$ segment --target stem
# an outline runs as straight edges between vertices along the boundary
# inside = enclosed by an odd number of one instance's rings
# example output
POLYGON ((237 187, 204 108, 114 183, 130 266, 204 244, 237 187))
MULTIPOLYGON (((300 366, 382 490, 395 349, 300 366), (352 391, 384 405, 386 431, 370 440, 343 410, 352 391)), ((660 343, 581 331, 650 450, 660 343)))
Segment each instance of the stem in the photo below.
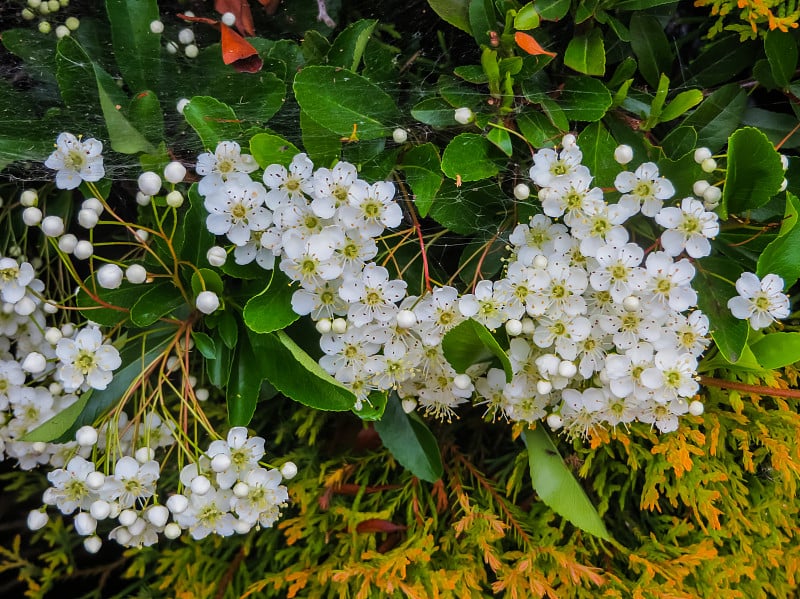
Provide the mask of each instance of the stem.
POLYGON ((728 389, 769 396, 800 399, 800 390, 784 389, 742 383, 704 376, 699 376, 699 382, 706 386, 728 389))

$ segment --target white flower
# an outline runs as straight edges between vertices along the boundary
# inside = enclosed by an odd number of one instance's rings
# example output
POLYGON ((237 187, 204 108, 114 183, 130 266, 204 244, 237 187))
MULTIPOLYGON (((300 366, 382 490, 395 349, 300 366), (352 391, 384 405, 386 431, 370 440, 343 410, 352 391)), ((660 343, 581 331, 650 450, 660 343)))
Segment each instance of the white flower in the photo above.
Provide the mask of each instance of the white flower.
POLYGON ((57 371, 57 378, 63 384, 66 391, 70 392, 80 389, 86 390, 91 387, 100 390, 105 389, 112 379, 112 371, 119 367, 121 363, 119 352, 111 344, 104 344, 99 328, 95 326, 85 328, 78 332, 74 340, 69 338, 63 338, 57 343, 55 352, 60 361, 57 371))
POLYGON ((492 281, 484 280, 478 282, 475 288, 475 293, 463 295, 459 301, 459 310, 466 318, 471 318, 483 324, 488 328, 493 330, 499 328, 508 318, 504 303, 494 291, 494 285, 492 281))
POLYGON ((294 292, 291 299, 292 310, 299 315, 310 314, 312 319, 317 320, 324 318, 330 319, 335 316, 343 316, 347 314, 348 304, 337 294, 341 282, 340 278, 329 281, 322 281, 308 287, 304 287, 294 292))
POLYGON ((349 192, 349 204, 342 212, 342 221, 347 227, 361 230, 366 236, 375 237, 381 234, 385 228, 393 228, 398 226, 402 219, 402 212, 400 206, 394 201, 395 187, 391 182, 382 181, 369 185, 365 183, 352 185, 349 192))
POLYGON ((247 181, 250 177, 237 177, 237 175, 249 173, 257 169, 258 165, 250 155, 241 154, 241 148, 238 143, 230 141, 223 141, 218 144, 214 153, 206 153, 199 155, 195 169, 197 173, 203 177, 198 185, 198 191, 201 195, 206 196, 217 188, 222 186, 223 182, 233 177, 241 181, 247 181))
POLYGON ((154 460, 147 461, 141 465, 134 457, 124 456, 117 461, 113 477, 106 477, 103 493, 118 501, 119 505, 124 508, 132 508, 135 504, 137 499, 147 499, 155 494, 156 484, 159 477, 159 463, 154 460))
POLYGON ((260 183, 250 181, 243 183, 236 181, 229 181, 219 189, 205 198, 204 205, 209 214, 206 220, 206 225, 209 231, 216 235, 226 235, 231 242, 238 246, 244 245, 250 241, 252 231, 264 231, 272 222, 272 213, 264 205, 266 191, 260 183))
POLYGON ((735 317, 741 319, 749 319, 752 328, 757 330, 767 326, 777 319, 787 318, 790 313, 790 304, 789 299, 783 292, 784 282, 782 278, 774 274, 767 274, 761 281, 754 273, 746 272, 740 276, 735 285, 739 295, 729 299, 727 306, 735 317))
POLYGON ((644 287, 645 281, 645 274, 643 269, 639 267, 645 253, 637 244, 629 243, 619 247, 606 245, 598 249, 596 256, 599 266, 589 277, 590 283, 595 290, 601 291, 608 290, 615 301, 621 302, 628 296, 644 287))
POLYGON ((216 479, 219 486, 224 489, 231 488, 238 478, 243 478, 244 474, 254 468, 258 467, 258 462, 265 454, 264 447, 265 439, 257 436, 249 437, 246 427, 234 427, 229 430, 226 441, 218 440, 211 442, 207 454, 212 460, 217 456, 223 455, 230 459, 228 467, 216 473, 216 479))
POLYGON ((531 168, 529 173, 532 180, 541 187, 551 186, 558 181, 562 181, 576 174, 586 176, 589 172, 587 168, 581 165, 582 154, 577 145, 562 148, 561 153, 549 148, 539 150, 534 156, 534 164, 531 168))
POLYGON ((661 234, 661 242, 666 252, 673 256, 677 256, 685 249, 687 254, 695 259, 707 256, 711 253, 711 247, 709 239, 715 237, 719 232, 718 216, 714 213, 706 211, 703 203, 693 198, 684 198, 681 202, 681 208, 671 207, 662 208, 655 216, 656 222, 667 229, 661 234))
POLYGON ((357 326, 362 326, 374 320, 381 322, 387 322, 395 317, 398 311, 396 304, 405 296, 406 282, 401 280, 389 280, 389 274, 386 268, 372 264, 367 264, 359 278, 346 278, 339 289, 339 296, 350 304, 348 310, 348 319, 357 326))
POLYGON ((69 133, 61 133, 58 137, 56 143, 56 150, 45 160, 45 166, 58 171, 56 175, 56 186, 60 189, 76 189, 82 181, 94 182, 102 179, 105 174, 101 152, 103 147, 101 142, 93 138, 82 141, 69 133))
POLYGON ((268 166, 264 171, 263 178, 264 184, 271 190, 267 193, 266 204, 270 209, 275 210, 279 207, 284 207, 298 201, 305 203, 304 194, 311 195, 314 189, 313 170, 313 164, 306 154, 302 153, 294 157, 288 169, 281 165, 275 164, 268 166))
POLYGON ((625 206, 629 212, 634 213, 638 212, 641 206, 641 213, 652 218, 662 207, 663 201, 672 197, 676 191, 668 179, 659 176, 658 168, 654 163, 648 162, 640 165, 633 173, 625 171, 618 174, 614 183, 617 190, 623 193, 618 204, 625 206))
POLYGON ((5 302, 12 304, 16 303, 24 297, 26 293, 27 287, 34 279, 35 273, 33 268, 30 263, 26 262, 19 264, 12 258, 0 258, 0 297, 5 302))
POLYGON ((233 511, 242 519, 254 525, 257 523, 265 527, 270 527, 280 515, 280 507, 288 502, 288 492, 285 486, 280 485, 282 478, 281 472, 273 468, 269 470, 258 467, 247 472, 243 482, 247 485, 248 491, 244 497, 235 497, 232 501, 233 511))
POLYGON ((322 218, 331 218, 339 207, 347 204, 354 185, 368 186, 366 183, 357 179, 357 170, 355 166, 346 162, 339 162, 331 169, 319 168, 314 175, 314 185, 313 200, 310 207, 315 214, 322 218))
POLYGON ((52 487, 46 490, 43 499, 44 503, 57 506, 63 514, 70 514, 79 508, 83 510, 89 510, 93 502, 98 498, 94 491, 86 484, 86 479, 89 474, 95 471, 95 465, 80 456, 76 456, 70 460, 65 469, 58 468, 47 475, 52 487))

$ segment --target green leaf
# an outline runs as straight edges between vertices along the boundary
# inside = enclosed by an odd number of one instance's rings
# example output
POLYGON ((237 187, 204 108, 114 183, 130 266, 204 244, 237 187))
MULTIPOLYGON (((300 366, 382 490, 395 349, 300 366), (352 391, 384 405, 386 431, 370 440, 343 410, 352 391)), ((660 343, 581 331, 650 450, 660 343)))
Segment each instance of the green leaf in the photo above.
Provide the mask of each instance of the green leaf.
POLYGON ((206 149, 214 150, 220 141, 237 139, 242 134, 242 129, 231 107, 213 98, 206 96, 194 96, 184 109, 183 114, 189 124, 197 133, 206 149))
POLYGON ((727 172, 720 209, 720 214, 723 219, 730 213, 739 214, 758 207, 768 202, 771 197, 778 193, 784 177, 780 156, 764 133, 752 127, 747 127, 738 130, 731 135, 728 141, 728 151, 727 172))
MULTIPOLYGON (((764 133, 773 144, 782 143, 781 148, 785 150, 800 147, 800 130, 796 129, 798 119, 793 115, 765 110, 754 106, 748 106, 741 119, 741 124, 756 127, 764 133)), ((796 88, 792 93, 800 94, 800 86, 791 85, 796 88)))
POLYGON ((512 155, 513 150, 511 137, 508 131, 503 128, 497 127, 492 127, 488 132, 486 138, 492 143, 508 157, 512 155))
MULTIPOLYGON (((96 78, 94 73, 93 64, 87 53, 72 36, 65 36, 58 41, 55 55, 56 69, 55 73, 62 99, 67 107, 76 111, 93 109, 96 111, 99 105, 95 98, 93 91, 97 88, 96 78)), ((117 93, 121 96, 121 91, 117 88, 117 93)))
POLYGON ((134 304, 131 308, 130 317, 132 322, 135 326, 144 328, 156 322, 159 318, 186 304, 185 300, 176 286, 170 280, 161 280, 145 286, 144 292, 140 291, 134 304))
POLYGON ((222 295, 224 291, 224 287, 223 282, 219 274, 215 271, 205 268, 200 268, 192 271, 191 284, 192 291, 195 296, 204 291, 212 291, 218 295, 222 295))
POLYGON ((219 335, 223 343, 228 349, 233 351, 239 340, 239 327, 236 318, 231 311, 225 311, 220 315, 217 327, 219 335))
POLYGON ((150 32, 150 23, 159 18, 157 0, 106 0, 105 4, 109 19, 113 44, 114 56, 125 81, 132 91, 137 92, 147 89, 155 89, 159 81, 161 64, 160 57, 160 36, 150 32))
POLYGON ((329 65, 341 67, 353 71, 357 70, 369 40, 377 23, 377 20, 366 20, 362 19, 347 26, 337 37, 327 54, 327 60, 329 65))
POLYGON ((707 147, 714 153, 726 143, 728 137, 738 126, 747 102, 747 93, 736 84, 730 84, 719 88, 706 98, 693 113, 684 120, 682 124, 686 126, 692 126, 696 129, 698 136, 698 144, 707 147))
POLYGON ((721 353, 729 363, 736 363, 741 357, 747 341, 749 326, 747 321, 735 318, 727 307, 728 300, 737 295, 734 284, 743 270, 734 262, 723 258, 709 257, 696 262, 697 268, 694 287, 704 292, 698 294, 698 306, 709 319, 710 323, 711 335, 721 353), (725 282, 718 277, 724 277, 725 282))
POLYGON ((421 217, 426 217, 432 205, 443 180, 440 160, 437 148, 433 143, 426 143, 415 147, 404 154, 402 163, 400 167, 405 174, 406 180, 414 195, 414 203, 421 217))
POLYGON ((480 268, 480 278, 490 279, 495 277, 504 267, 507 254, 506 247, 507 243, 504 239, 488 235, 475 239, 465 245, 459 260, 459 278, 467 285, 471 285, 476 276, 476 270, 480 268))
POLYGON ((442 127, 458 125, 454 117, 455 112, 452 106, 442 98, 438 97, 432 97, 421 101, 414 106, 411 110, 412 116, 417 120, 425 124, 442 127))
MULTIPOLYGON (((784 280, 784 288, 788 290, 795 284, 800 276, 800 229, 797 225, 798 220, 795 216, 793 227, 786 231, 782 230, 780 235, 766 246, 758 258, 757 273, 760 278, 771 273, 776 274, 784 280)), ((791 193, 787 193, 786 222, 791 214, 795 214, 798 206, 798 198, 791 193)))
POLYGON ((484 136, 472 133, 462 133, 451 140, 444 152, 442 159, 442 171, 452 179, 456 179, 459 175, 462 181, 475 181, 492 177, 499 172, 499 165, 495 157, 494 147, 484 136))
POLYGON ((209 360, 206 364, 209 380, 213 385, 219 389, 226 389, 231 374, 233 353, 224 343, 214 341, 215 356, 209 360))
POLYGON ((205 333, 198 331, 192 330, 191 334, 195 344, 195 346, 204 357, 209 360, 214 360, 217 355, 216 345, 213 339, 205 333))
POLYGON ((570 7, 570 0, 536 0, 535 5, 536 9, 542 19, 549 21, 559 21, 566 15, 570 7))
POLYGON ((490 42, 489 32, 496 29, 496 19, 494 7, 491 0, 470 0, 468 9, 470 26, 474 38, 479 46, 488 46, 490 42))
POLYGON ((505 216, 504 208, 502 202, 503 194, 494 182, 482 181, 475 183, 464 183, 458 188, 453 180, 445 179, 429 214, 438 223, 456 233, 465 235, 492 228, 492 226, 498 225, 505 216))
POLYGON ((129 112, 129 119, 132 127, 142 134, 146 140, 154 144, 159 144, 164 138, 164 130, 163 111, 159 101, 154 92, 146 90, 136 94, 130 103, 129 112))
POLYGON ((368 401, 363 401, 361 409, 352 408, 352 412, 358 416, 362 421, 376 421, 381 419, 384 413, 388 399, 388 393, 385 391, 372 391, 368 397, 368 401))
POLYGON ((226 401, 229 425, 234 426, 247 426, 252 419, 256 406, 262 381, 264 377, 261 370, 253 367, 256 362, 256 356, 247 335, 240 335, 241 338, 235 349, 235 356, 232 362, 230 376, 226 389, 226 401))
POLYGON ((541 500, 558 514, 580 529, 604 540, 612 539, 596 509, 577 480, 564 462, 551 438, 540 424, 535 430, 526 429, 524 433, 524 439, 527 447, 532 485, 541 500))
POLYGON ((299 154, 300 150, 293 144, 282 137, 275 135, 264 133, 259 133, 251 138, 250 143, 250 152, 258 164, 263 169, 272 164, 279 164, 283 166, 288 167, 295 155, 299 154))
POLYGON ((299 315, 292 310, 291 299, 294 292, 290 285, 290 281, 279 272, 273 271, 273 278, 264 290, 259 294, 253 297, 246 303, 243 313, 244 322, 249 329, 257 333, 268 333, 285 328, 298 319, 299 315))
POLYGON ((560 99, 562 108, 567 118, 571 121, 586 121, 590 122, 599 121, 611 106, 612 100, 610 92, 599 80, 589 77, 579 76, 568 78, 564 86, 560 99))
POLYGON ((399 463, 418 478, 433 483, 440 479, 443 473, 443 467, 440 453, 436 439, 424 423, 416 417, 407 414, 403 411, 401 403, 396 394, 392 393, 388 399, 384 413, 381 419, 374 424, 375 429, 378 433, 384 445, 399 463))
POLYGON ((632 16, 630 25, 631 39, 631 47, 637 59, 640 72, 648 83, 654 88, 658 86, 659 78, 662 73, 669 73, 674 59, 670 46, 661 24, 657 18, 651 15, 642 13, 636 13, 632 16))
POLYGON ((300 126, 302 134, 303 145, 310 159, 317 165, 331 165, 338 159, 341 153, 342 142, 340 140, 340 136, 322 126, 315 121, 305 112, 301 110, 300 115, 300 126))
POLYGON ((305 68, 296 75, 293 86, 296 98, 303 111, 317 123, 341 136, 350 136, 355 124, 357 137, 364 140, 385 137, 391 133, 392 124, 398 119, 398 111, 391 97, 380 88, 365 78, 349 70, 326 66, 311 66, 305 68))
POLYGON ((775 369, 784 367, 800 361, 800 333, 796 332, 773 332, 765 335, 750 347, 758 363, 765 369, 775 369))
MULTIPOLYGON (((261 126, 280 110, 286 99, 286 84, 273 73, 263 70, 257 74, 234 72, 229 67, 216 62, 217 67, 222 67, 215 77, 208 76, 203 94, 211 95, 219 101, 231 107, 244 128, 252 126, 261 126)), ((206 51, 212 54, 214 60, 219 61, 220 48, 216 45, 206 51)))
POLYGON ((83 411, 91 396, 91 391, 81 395, 75 402, 32 430, 25 433, 19 440, 25 442, 49 442, 62 437, 70 430, 83 411))
POLYGON ((540 23, 540 16, 537 11, 536 6, 533 2, 529 2, 519 9, 514 18, 514 28, 517 30, 529 30, 538 27, 540 23))
POLYGON ((660 117, 660 122, 668 122, 677 118, 701 102, 704 96, 701 90, 688 90, 678 94, 664 109, 660 117))
POLYGON ((760 49, 756 43, 752 42, 741 43, 737 36, 725 36, 714 43, 708 44, 696 59, 691 62, 687 70, 688 80, 682 82, 684 86, 707 88, 716 86, 734 80, 739 73, 749 68, 753 61, 753 57, 760 54, 760 49))
POLYGON ((688 153, 693 151, 697 146, 697 133, 693 127, 679 126, 672 130, 661 142, 662 147, 666 155, 673 160, 677 160, 688 153))
POLYGON ((111 148, 118 153, 131 154, 142 152, 155 153, 156 149, 128 120, 117 106, 120 106, 112 98, 119 90, 113 78, 96 64, 93 65, 101 107, 110 139, 111 148))
POLYGON ((471 33, 469 21, 469 0, 428 0, 428 3, 431 7, 443 20, 467 33, 471 33))
POLYGON ((601 76, 605 74, 606 54, 602 33, 598 27, 585 34, 577 35, 570 40, 564 55, 564 64, 574 70, 584 74, 601 76))
POLYGON ((197 190, 197 183, 191 185, 187 197, 189 201, 189 209, 183 214, 181 226, 178 230, 175 240, 175 249, 180 258, 197 266, 208 264, 206 256, 207 250, 215 244, 215 236, 206 229, 206 219, 208 214, 204 207, 204 200, 197 190))
POLYGON ((337 381, 321 368, 318 363, 301 348, 282 330, 273 333, 263 334, 250 333, 250 338, 256 359, 255 363, 267 380, 282 393, 297 402, 316 409, 330 411, 342 411, 349 410, 355 405, 355 396, 350 390, 337 381))
POLYGON ((552 147, 558 142, 563 132, 559 128, 555 127, 549 118, 540 111, 529 110, 522 113, 517 116, 517 124, 520 131, 528 142, 535 148, 552 147))
POLYGON ((442 347, 444 355, 457 372, 463 373, 472 365, 497 358, 500 362, 506 375, 507 382, 511 381, 513 373, 510 361, 506 353, 498 343, 490 331, 482 324, 472 319, 467 319, 446 333, 442 341, 442 347))
POLYGON ((764 43, 765 51, 771 70, 774 81, 780 88, 786 88, 794 77, 798 59, 798 50, 796 40, 793 34, 776 30, 768 31, 764 43))
POLYGON ((594 184, 600 187, 612 187, 618 167, 614 157, 614 151, 618 145, 603 124, 598 121, 587 126, 578 136, 578 143, 583 155, 583 164, 589 168, 590 172, 594 174, 594 184))
POLYGON ((127 320, 129 316, 129 310, 138 299, 142 291, 142 286, 123 281, 117 289, 104 289, 97 282, 94 273, 84 281, 84 285, 91 293, 87 293, 82 287, 76 297, 77 306, 83 317, 104 326, 114 326, 127 320), (115 306, 117 309, 103 306, 115 306), (93 298, 99 298, 99 302, 93 298))

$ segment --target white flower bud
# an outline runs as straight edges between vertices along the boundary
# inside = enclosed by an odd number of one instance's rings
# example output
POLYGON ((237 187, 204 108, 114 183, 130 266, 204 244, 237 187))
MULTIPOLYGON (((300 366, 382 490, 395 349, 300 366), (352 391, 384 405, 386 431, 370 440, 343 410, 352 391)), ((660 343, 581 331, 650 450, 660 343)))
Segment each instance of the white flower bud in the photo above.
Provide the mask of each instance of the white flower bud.
POLYGON ((191 59, 197 58, 199 54, 199 49, 197 45, 193 44, 190 44, 184 47, 184 52, 187 57, 191 59))
POLYGON ((99 216, 94 210, 88 209, 81 209, 78 213, 77 218, 78 222, 82 227, 86 229, 90 229, 94 228, 97 224, 99 220, 99 216))
POLYGON ((147 231, 142 229, 137 229, 135 232, 135 236, 137 240, 143 243, 146 243, 149 239, 149 235, 151 234, 147 231))
POLYGON ((709 148, 705 147, 700 147, 695 150, 694 155, 694 161, 698 164, 702 164, 706 160, 711 158, 712 154, 709 148))
POLYGON ((221 453, 214 456, 211 461, 210 465, 212 470, 217 473, 223 472, 229 469, 231 465, 231 459, 229 455, 221 453))
POLYGON ((164 505, 152 505, 145 513, 147 520, 154 526, 158 528, 165 526, 169 518, 169 511, 164 505))
POLYGON ((291 461, 287 461, 281 468, 280 471, 283 477, 288 480, 293 479, 297 475, 298 469, 295 463, 291 461))
POLYGON ((199 475, 192 480, 190 487, 192 492, 198 495, 204 495, 210 491, 211 487, 211 483, 208 478, 203 475, 199 475))
POLYGON ((562 147, 565 149, 577 145, 577 139, 575 135, 571 133, 566 133, 562 138, 562 147))
POLYGON ((234 27, 236 20, 236 16, 231 12, 226 12, 222 14, 221 19, 222 23, 230 27, 234 27))
POLYGON ((72 234, 68 233, 61 236, 58 241, 58 246, 61 251, 70 255, 74 250, 78 242, 77 238, 72 234))
POLYGON ((56 28, 55 32, 56 36, 58 39, 62 39, 64 37, 68 36, 72 33, 71 32, 67 26, 63 25, 58 25, 56 28))
POLYGON ((249 494, 250 490, 249 486, 246 483, 239 481, 233 487, 232 491, 235 496, 240 498, 244 498, 249 494))
POLYGON ((459 124, 465 125, 471 122, 474 118, 474 114, 470 108, 466 107, 462 107, 455 110, 454 114, 454 118, 459 124))
POLYGON ((525 200, 529 198, 531 193, 530 187, 524 183, 519 183, 514 187, 513 192, 514 197, 518 200, 525 200))
POLYGON ((413 311, 409 310, 400 310, 396 317, 397 326, 402 329, 408 329, 412 327, 417 323, 417 319, 416 315, 413 311))
POLYGON ((24 8, 21 12, 21 16, 24 20, 29 21, 33 20, 36 16, 36 14, 29 8, 24 8))
POLYGON ((348 325, 346 320, 342 318, 335 318, 331 324, 331 329, 333 333, 338 334, 343 334, 347 331, 348 325))
POLYGON ((127 546, 130 542, 132 538, 132 534, 124 527, 116 530, 116 540, 120 545, 127 546))
POLYGON ((641 300, 636 296, 631 295, 624 298, 622 304, 624 309, 629 312, 633 312, 639 310, 641 306, 641 300))
POLYGON ((14 304, 14 311, 17 315, 22 316, 28 316, 34 313, 36 309, 37 305, 35 301, 29 296, 25 296, 14 304))
POLYGON ((138 518, 138 514, 134 510, 130 509, 124 509, 119 515, 118 520, 121 525, 128 527, 134 524, 138 518))
POLYGON ((539 380, 536 384, 537 392, 542 395, 546 395, 552 391, 552 382, 545 380, 539 380))
POLYGON ((220 302, 219 297, 212 291, 204 291, 199 293, 195 301, 196 308, 201 312, 205 314, 211 314, 219 308, 220 302))
POLYGON ((185 107, 189 104, 190 100, 186 98, 180 98, 176 104, 176 109, 179 114, 183 114, 185 107))
POLYGON ((536 326, 535 322, 530 318, 526 317, 521 320, 523 330, 522 328, 522 333, 526 335, 531 335, 535 332, 536 326))
POLYGON ((154 459, 155 455, 155 451, 150 447, 146 446, 138 447, 134 453, 135 459, 141 464, 143 464, 154 459))
POLYGON ((408 133, 405 129, 401 128, 395 128, 392 135, 394 143, 400 144, 404 144, 408 139, 408 133))
POLYGON ((251 523, 243 519, 239 519, 235 521, 233 526, 234 530, 237 534, 247 534, 254 527, 251 523))
POLYGON ((543 269, 548 267, 549 261, 547 257, 541 254, 537 254, 533 259, 532 264, 534 268, 543 269))
POLYGON ((63 387, 60 383, 56 382, 51 382, 48 386, 48 390, 52 395, 56 396, 60 395, 63 391, 63 387))
POLYGON ((54 327, 51 327, 45 330, 45 340, 51 345, 55 346, 63 336, 60 330, 54 327))
POLYGON ((44 453, 47 449, 47 443, 39 441, 32 444, 32 448, 35 452, 40 454, 44 453))
POLYGON ((81 209, 86 209, 94 211, 96 214, 101 215, 104 211, 103 204, 96 198, 92 197, 88 198, 81 203, 81 209))
POLYGON ((41 210, 38 207, 33 206, 23 209, 22 217, 24 224, 28 226, 35 226, 39 224, 42 220, 43 215, 41 210))
POLYGON ((184 202, 184 198, 182 193, 178 190, 173 190, 167 194, 166 199, 166 204, 170 207, 174 208, 178 208, 182 206, 184 202))
POLYGON ((195 391, 195 395, 198 401, 203 402, 207 401, 210 395, 209 390, 205 388, 199 388, 195 391))
POLYGON ((523 325, 521 321, 516 319, 510 319, 505 323, 505 327, 506 333, 510 336, 514 337, 522 334, 523 330, 523 325))
POLYGON ((173 41, 172 42, 171 40, 166 43, 165 48, 166 49, 168 53, 173 55, 176 54, 179 48, 177 44, 173 41))
MULTIPOLYGON (((51 24, 46 21, 41 21, 38 25, 39 32, 45 35, 49 34, 51 31, 51 24)), ((49 14, 49 8, 44 3, 40 8, 40 13, 43 15, 49 14)))
POLYGON ((86 553, 94 554, 98 553, 102 547, 102 541, 100 537, 96 535, 85 538, 83 543, 84 549, 88 552, 86 553))
POLYGON ((327 318, 323 318, 316 322, 315 327, 317 331, 321 334, 326 334, 330 332, 332 328, 331 320, 327 318))
POLYGON ((138 264, 132 264, 126 268, 125 272, 125 276, 128 281, 133 284, 140 284, 145 282, 147 278, 147 273, 146 269, 142 266, 138 264))
POLYGON ((115 289, 120 286, 124 276, 124 274, 121 268, 115 264, 105 264, 96 271, 96 276, 98 284, 105 289, 115 289))
POLYGON ((461 390, 467 390, 472 386, 472 382, 470 377, 466 374, 459 374, 454 377, 453 383, 455 387, 461 390))
POLYGON ((785 191, 788 186, 788 181, 785 177, 782 181, 778 191, 781 192, 785 191))
POLYGON ((77 533, 81 536, 86 536, 93 535, 97 526, 97 520, 88 513, 86 512, 79 512, 74 519, 74 526, 77 533))
POLYGON ((101 472, 97 471, 93 471, 86 476, 86 483, 89 488, 93 490, 99 490, 105 483, 105 475, 101 472))
POLYGON ((83 425, 75 432, 75 439, 78 444, 83 447, 90 447, 96 445, 98 438, 98 434, 96 429, 90 425, 83 425))
POLYGON ((141 206, 146 206, 150 204, 151 200, 151 196, 145 194, 140 191, 137 191, 136 196, 136 203, 141 206))
POLYGON ((188 500, 185 496, 180 494, 176 494, 169 497, 166 503, 167 508, 174 514, 180 514, 184 512, 188 507, 188 500))
POLYGON ((789 164, 789 160, 788 156, 781 154, 780 155, 780 159, 782 164, 782 168, 784 171, 788 170, 789 164))
POLYGON ((21 366, 23 371, 33 374, 38 374, 43 372, 47 366, 46 358, 41 353, 35 352, 30 352, 23 360, 21 366))
POLYGON ((162 183, 160 176, 156 173, 152 171, 145 171, 138 178, 138 186, 140 191, 144 194, 150 196, 158 194, 161 189, 162 183))
POLYGON ((51 13, 57 12, 60 10, 61 6, 59 0, 48 0, 47 3, 49 9, 51 13))
POLYGON ((107 501, 100 499, 93 501, 90 507, 89 513, 97 520, 100 521, 104 520, 110 516, 111 510, 111 506, 107 501))
POLYGON ((171 161, 164 169, 164 179, 173 184, 177 184, 183 181, 186 175, 187 171, 186 167, 181 163, 176 161, 171 161))
POLYGON ((164 30, 164 23, 159 20, 152 20, 149 26, 150 30, 153 34, 161 34, 164 30))
POLYGON ((27 189, 22 192, 20 199, 20 203, 23 207, 27 207, 36 206, 38 203, 38 194, 36 190, 32 189, 27 189))
POLYGON ((50 315, 55 314, 59 311, 58 305, 51 300, 47 300, 42 304, 42 308, 45 313, 50 315))
POLYGON ((701 170, 707 173, 713 172, 717 167, 717 162, 712 158, 707 158, 700 163, 701 170))
POLYGON ((417 402, 412 398, 406 398, 401 401, 401 406, 403 410, 406 414, 409 414, 415 410, 417 406, 417 402))
POLYGON ((697 400, 693 400, 695 401, 690 402, 688 409, 689 413, 694 416, 701 416, 704 412, 704 404, 697 400))
POLYGON ((74 334, 75 330, 74 325, 71 323, 64 323, 66 324, 62 325, 61 330, 62 334, 66 337, 70 337, 74 334))
POLYGON ((710 186, 709 182, 701 179, 694 182, 693 187, 693 192, 697 197, 702 197, 704 193, 710 186))
POLYGON ((81 240, 77 242, 73 251, 73 255, 78 259, 82 260, 87 259, 92 255, 94 250, 92 243, 87 240, 81 240))
POLYGON ((577 368, 574 362, 567 360, 562 360, 558 366, 558 374, 563 377, 568 378, 572 378, 577 372, 577 368))
POLYGON ((560 415, 556 414, 549 414, 546 419, 548 425, 552 430, 556 430, 560 429, 563 425, 563 420, 560 415))
POLYGON ((616 147, 614 151, 614 159, 617 163, 621 165, 625 165, 631 162, 633 158, 633 149, 627 145, 623 144, 616 147))
POLYGON ((227 252, 223 247, 219 246, 212 246, 207 252, 206 257, 208 261, 212 266, 219 267, 223 266, 225 264, 227 257, 227 252))
POLYGON ((702 197, 705 203, 712 204, 718 204, 721 199, 722 193, 719 187, 710 186, 703 192, 702 197))
POLYGON ((185 45, 190 44, 194 41, 195 37, 192 29, 188 28, 184 28, 179 31, 178 35, 178 39, 181 44, 185 45))
POLYGON ((65 227, 63 219, 58 216, 47 216, 42 220, 41 227, 44 234, 49 237, 57 237, 63 234, 65 227))
POLYGON ((38 530, 42 528, 46 525, 49 520, 49 517, 46 511, 38 510, 33 510, 29 512, 27 519, 27 525, 30 530, 34 531, 38 530))
POLYGON ((73 16, 66 18, 65 23, 66 27, 72 31, 76 31, 80 25, 80 20, 73 16))
POLYGON ((165 526, 163 533, 166 538, 171 540, 176 539, 181 535, 182 531, 180 527, 177 523, 171 522, 165 526))

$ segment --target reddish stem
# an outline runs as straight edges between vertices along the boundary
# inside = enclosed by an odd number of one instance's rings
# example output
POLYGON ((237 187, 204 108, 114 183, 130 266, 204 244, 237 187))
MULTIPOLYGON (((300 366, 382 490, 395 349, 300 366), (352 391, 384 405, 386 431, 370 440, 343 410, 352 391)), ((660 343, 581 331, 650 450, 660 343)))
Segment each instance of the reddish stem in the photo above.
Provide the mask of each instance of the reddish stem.
POLYGON ((702 385, 734 390, 768 396, 791 398, 800 399, 800 390, 784 389, 753 385, 704 376, 700 376, 699 381, 702 385))

